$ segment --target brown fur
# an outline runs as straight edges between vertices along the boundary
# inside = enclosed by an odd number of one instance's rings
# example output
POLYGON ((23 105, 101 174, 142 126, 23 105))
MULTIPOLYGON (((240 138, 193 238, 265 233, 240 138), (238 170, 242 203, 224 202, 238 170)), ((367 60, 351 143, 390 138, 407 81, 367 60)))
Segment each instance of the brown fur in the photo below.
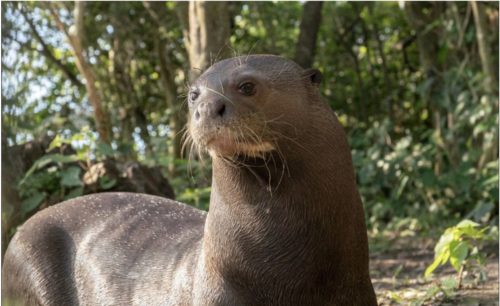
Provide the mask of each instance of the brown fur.
POLYGON ((3 277, 3 296, 32 305, 122 305, 139 304, 162 305, 377 305, 369 275, 367 238, 362 204, 357 191, 350 153, 344 132, 334 114, 318 94, 318 72, 303 69, 291 61, 275 56, 262 55, 236 58, 219 62, 206 71, 192 87, 199 95, 190 105, 190 131, 194 146, 212 156, 213 176, 210 212, 206 217, 194 209, 173 201, 150 196, 129 194, 102 194, 78 198, 45 210, 30 219, 16 235, 6 254, 3 277), (250 79, 256 84, 256 94, 242 97, 237 89, 238 83, 250 79))

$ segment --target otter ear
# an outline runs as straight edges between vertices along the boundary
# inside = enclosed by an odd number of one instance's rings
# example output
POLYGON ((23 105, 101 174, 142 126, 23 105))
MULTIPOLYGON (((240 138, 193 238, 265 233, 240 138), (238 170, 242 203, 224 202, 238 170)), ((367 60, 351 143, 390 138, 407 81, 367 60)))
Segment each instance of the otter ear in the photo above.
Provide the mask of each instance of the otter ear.
POLYGON ((303 76, 309 78, 312 84, 320 84, 322 80, 322 73, 317 69, 312 68, 308 69, 305 69, 303 72, 303 76))

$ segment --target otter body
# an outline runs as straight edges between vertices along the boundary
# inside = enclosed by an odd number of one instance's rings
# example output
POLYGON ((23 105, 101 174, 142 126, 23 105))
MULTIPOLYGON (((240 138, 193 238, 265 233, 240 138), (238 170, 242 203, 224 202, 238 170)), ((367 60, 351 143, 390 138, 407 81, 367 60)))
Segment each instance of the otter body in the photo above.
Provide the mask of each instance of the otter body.
POLYGON ((75 199, 44 210, 33 217, 16 234, 6 254, 3 275, 3 296, 28 305, 346 305, 377 305, 369 274, 367 237, 362 204, 356 186, 350 153, 344 132, 334 114, 319 95, 320 72, 313 70, 304 70, 293 62, 277 56, 255 55, 224 60, 209 68, 191 87, 189 95, 190 120, 188 125, 191 139, 198 150, 208 152, 212 158, 213 173, 210 211, 207 215, 177 202, 150 196, 121 193, 99 194, 75 199))
POLYGON ((205 213, 175 201, 153 196, 128 193, 103 193, 78 198, 50 207, 38 213, 18 230, 6 253, 2 274, 3 298, 26 305, 186 305, 192 293, 192 281, 201 248, 205 213))

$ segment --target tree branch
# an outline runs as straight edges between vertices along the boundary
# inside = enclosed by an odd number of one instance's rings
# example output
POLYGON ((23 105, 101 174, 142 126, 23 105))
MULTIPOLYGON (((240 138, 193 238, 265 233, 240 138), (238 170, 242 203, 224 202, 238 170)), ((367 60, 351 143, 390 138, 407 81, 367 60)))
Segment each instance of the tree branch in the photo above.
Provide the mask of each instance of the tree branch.
POLYGON ((46 3, 45 5, 49 10, 55 21, 56 25, 60 31, 64 33, 72 47, 73 47, 73 43, 64 23, 60 20, 59 15, 55 11, 52 5, 54 4, 52 3, 46 3))
POLYGON ((28 24, 30 28, 34 35, 35 39, 39 42, 42 47, 42 53, 59 68, 61 69, 66 76, 75 86, 79 88, 83 88, 83 84, 79 81, 75 74, 73 74, 67 66, 61 61, 56 58, 51 51, 49 46, 44 42, 41 36, 37 30, 35 25, 31 19, 29 18, 28 14, 25 9, 23 5, 20 11, 22 15, 28 24))
POLYGON ((85 79, 86 81, 85 85, 89 101, 93 107, 94 117, 96 123, 96 127, 101 141, 106 143, 110 143, 110 130, 111 130, 108 117, 101 100, 100 93, 96 85, 96 78, 91 67, 87 62, 85 58, 82 43, 83 28, 84 2, 76 2, 73 14, 75 24, 73 29, 69 32, 52 5, 56 5, 53 3, 47 3, 46 5, 50 11, 57 25, 61 32, 65 33, 67 39, 71 47, 76 60, 76 64, 78 69, 85 79))

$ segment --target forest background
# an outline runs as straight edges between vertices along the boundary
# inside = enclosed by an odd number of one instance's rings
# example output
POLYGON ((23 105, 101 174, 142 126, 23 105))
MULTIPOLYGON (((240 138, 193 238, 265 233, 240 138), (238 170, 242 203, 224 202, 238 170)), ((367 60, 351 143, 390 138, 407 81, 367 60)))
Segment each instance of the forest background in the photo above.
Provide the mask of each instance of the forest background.
MULTIPOLYGON (((229 57, 257 53, 277 54, 294 60, 304 67, 317 67, 323 74, 322 93, 347 130, 360 192, 364 203, 370 238, 377 292, 387 304, 403 302, 422 303, 451 301, 461 294, 462 279, 471 278, 470 290, 486 287, 488 258, 498 259, 498 80, 499 8, 497 2, 145 2, 5 2, 1 3, 2 29, 2 91, 2 253, 18 226, 37 211, 62 200, 93 192, 119 190, 150 193, 177 199, 207 211, 210 191, 210 163, 202 163, 182 148, 182 136, 187 118, 185 96, 190 82, 215 61, 229 57), (439 259, 438 266, 449 262, 459 272, 458 284, 428 282, 422 272, 432 262, 433 248, 442 233, 434 256, 439 257, 448 236, 448 255, 439 259), (414 292, 401 285, 404 272, 427 287, 414 292), (402 259, 387 267, 386 257, 402 259), (423 258, 414 258, 417 250, 423 250, 423 258), (468 259, 477 259, 476 267, 468 259)), ((498 294, 498 283, 491 291, 498 294)))

